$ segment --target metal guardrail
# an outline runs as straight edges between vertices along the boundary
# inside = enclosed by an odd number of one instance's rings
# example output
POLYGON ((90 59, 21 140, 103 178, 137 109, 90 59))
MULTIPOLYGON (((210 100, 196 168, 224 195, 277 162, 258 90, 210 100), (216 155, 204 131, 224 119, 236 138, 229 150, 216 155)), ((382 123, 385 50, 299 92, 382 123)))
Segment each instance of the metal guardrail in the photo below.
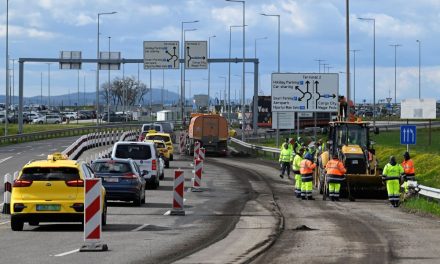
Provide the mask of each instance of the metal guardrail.
MULTIPOLYGON (((271 154, 274 159, 280 152, 280 150, 276 148, 261 146, 244 142, 235 138, 231 138, 231 141, 236 144, 240 146, 249 149, 251 153, 252 152, 256 153, 258 155, 259 150, 260 151, 264 153, 265 152, 271 154)), ((409 181, 409 187, 410 187, 414 188, 417 194, 428 198, 433 199, 440 200, 440 189, 438 189, 422 185, 418 185, 416 181, 409 181)))

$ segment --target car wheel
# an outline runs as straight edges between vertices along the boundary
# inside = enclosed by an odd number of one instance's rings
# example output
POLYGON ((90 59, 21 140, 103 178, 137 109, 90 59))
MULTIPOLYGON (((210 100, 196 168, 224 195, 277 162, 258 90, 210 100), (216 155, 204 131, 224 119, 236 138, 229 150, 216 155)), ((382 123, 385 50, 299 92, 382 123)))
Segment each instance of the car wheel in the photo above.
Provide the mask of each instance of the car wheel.
POLYGON ((13 217, 11 219, 11 229, 14 231, 22 231, 24 226, 24 222, 20 220, 18 220, 13 217))
POLYGON ((55 124, 59 124, 60 122, 59 121, 55 121, 55 124))
POLYGON ((29 224, 31 226, 38 226, 39 224, 39 222, 37 221, 30 221, 29 224))
POLYGON ((102 214, 101 225, 104 226, 107 224, 107 203, 108 202, 104 201, 103 210, 102 214))
POLYGON ((173 161, 173 154, 170 154, 170 156, 169 160, 172 161, 173 161))
POLYGON ((145 189, 143 189, 143 196, 141 200, 141 203, 144 204, 146 203, 146 200, 145 189))
POLYGON ((142 195, 140 193, 139 196, 134 200, 133 201, 134 206, 141 206, 142 202, 142 197, 141 199, 142 195))
POLYGON ((43 124, 43 121, 39 121, 39 124, 43 124))

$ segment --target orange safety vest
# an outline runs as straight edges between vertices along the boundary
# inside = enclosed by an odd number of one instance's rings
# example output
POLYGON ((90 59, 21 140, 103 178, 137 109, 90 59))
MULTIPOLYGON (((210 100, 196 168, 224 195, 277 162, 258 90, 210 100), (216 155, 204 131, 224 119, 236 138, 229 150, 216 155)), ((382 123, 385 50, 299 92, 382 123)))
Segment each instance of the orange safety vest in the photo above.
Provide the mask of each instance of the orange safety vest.
POLYGON ((328 161, 325 168, 327 173, 327 174, 331 175, 342 176, 345 174, 346 170, 342 162, 337 159, 333 159, 328 161))
POLYGON ((301 161, 300 166, 300 174, 311 174, 313 173, 313 169, 317 166, 309 160, 305 159, 301 161))
POLYGON ((404 173, 407 175, 413 175, 415 174, 414 163, 411 159, 407 160, 404 160, 401 165, 402 165, 403 169, 404 169, 404 173))

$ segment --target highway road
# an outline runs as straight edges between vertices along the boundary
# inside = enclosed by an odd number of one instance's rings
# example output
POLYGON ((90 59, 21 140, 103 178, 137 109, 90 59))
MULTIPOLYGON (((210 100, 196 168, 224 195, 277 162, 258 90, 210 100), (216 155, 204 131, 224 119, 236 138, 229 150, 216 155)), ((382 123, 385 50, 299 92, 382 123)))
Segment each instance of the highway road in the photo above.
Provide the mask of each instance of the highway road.
MULTIPOLYGON (((91 253, 79 253, 78 248, 84 243, 81 224, 43 224, 37 227, 25 225, 24 232, 11 232, 7 215, 0 216, 0 251, 2 263, 214 263, 238 263, 243 262, 266 263, 440 263, 437 247, 440 235, 440 222, 437 218, 422 217, 389 207, 386 200, 358 200, 354 202, 343 201, 338 203, 319 199, 312 201, 301 201, 294 197, 292 180, 279 178, 275 163, 249 158, 222 158, 208 157, 203 178, 203 192, 185 192, 185 206, 186 216, 167 216, 172 201, 173 169, 180 168, 184 170, 186 191, 190 185, 191 167, 189 157, 177 155, 170 169, 166 169, 165 178, 158 190, 146 190, 147 203, 141 207, 135 207, 128 203, 114 202, 109 204, 108 226, 104 227, 102 241, 109 246, 109 252, 91 253)), ((0 160, 13 156, 7 160, 8 168, 1 167, 2 173, 16 170, 22 164, 36 156, 49 153, 54 149, 60 150, 76 139, 70 138, 16 145, 0 149, 0 160), (33 145, 28 147, 20 145, 33 145)))

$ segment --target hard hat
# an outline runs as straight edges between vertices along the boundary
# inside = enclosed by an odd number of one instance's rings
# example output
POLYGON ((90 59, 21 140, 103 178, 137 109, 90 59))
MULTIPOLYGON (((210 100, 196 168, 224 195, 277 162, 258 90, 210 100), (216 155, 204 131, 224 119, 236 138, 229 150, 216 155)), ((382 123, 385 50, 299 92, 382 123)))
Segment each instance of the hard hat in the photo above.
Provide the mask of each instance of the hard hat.
POLYGON ((313 160, 313 156, 309 153, 307 153, 304 158, 311 161, 313 160))

